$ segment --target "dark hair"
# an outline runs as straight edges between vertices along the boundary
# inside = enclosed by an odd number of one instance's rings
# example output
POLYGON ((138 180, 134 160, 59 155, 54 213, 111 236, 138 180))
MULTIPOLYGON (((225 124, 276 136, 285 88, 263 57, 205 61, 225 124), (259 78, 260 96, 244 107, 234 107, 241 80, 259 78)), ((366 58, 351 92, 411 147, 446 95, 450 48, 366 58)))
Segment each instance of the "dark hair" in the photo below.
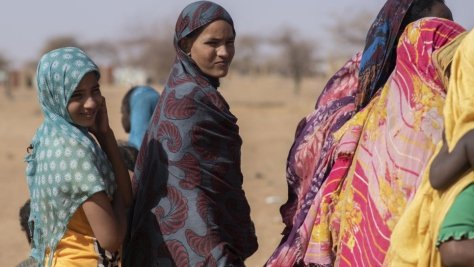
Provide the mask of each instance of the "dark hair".
POLYGON ((129 133, 131 129, 130 116, 130 110, 131 112, 130 103, 130 99, 133 92, 133 91, 138 87, 134 86, 125 94, 122 100, 121 106, 122 118, 122 126, 125 132, 129 133))
POLYGON ((19 214, 19 215, 21 230, 24 231, 27 237, 28 243, 31 244, 31 240, 32 236, 31 237, 29 225, 28 223, 30 214, 30 199, 28 199, 20 209, 19 214))
POLYGON ((205 25, 193 31, 180 40, 179 45, 182 50, 186 53, 189 53, 190 51, 191 45, 199 35, 207 26, 208 25, 205 25))
POLYGON ((121 144, 118 144, 119 151, 123 159, 128 170, 133 171, 135 166, 136 161, 138 154, 138 150, 134 147, 124 143, 119 143, 121 144))
POLYGON ((445 4, 445 0, 415 0, 410 8, 407 13, 402 24, 402 27, 399 29, 404 29, 406 25, 419 19, 429 16, 432 8, 435 4, 436 3, 440 3, 445 4))

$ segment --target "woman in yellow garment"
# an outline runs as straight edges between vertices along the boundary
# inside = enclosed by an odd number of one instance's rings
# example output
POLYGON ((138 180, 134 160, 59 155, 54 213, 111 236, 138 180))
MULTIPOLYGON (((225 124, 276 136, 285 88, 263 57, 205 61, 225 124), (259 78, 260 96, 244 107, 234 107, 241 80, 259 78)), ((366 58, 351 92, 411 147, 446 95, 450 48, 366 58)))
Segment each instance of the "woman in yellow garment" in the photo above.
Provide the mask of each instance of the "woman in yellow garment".
POLYGON ((392 233, 391 244, 385 266, 471 266, 474 262, 474 204, 474 169, 474 75, 474 31, 472 30, 460 43, 457 49, 455 44, 448 48, 455 52, 451 68, 449 62, 449 52, 439 53, 437 57, 445 76, 451 74, 444 110, 445 130, 444 140, 438 146, 429 168, 425 170, 422 184, 413 201, 409 206, 392 233))

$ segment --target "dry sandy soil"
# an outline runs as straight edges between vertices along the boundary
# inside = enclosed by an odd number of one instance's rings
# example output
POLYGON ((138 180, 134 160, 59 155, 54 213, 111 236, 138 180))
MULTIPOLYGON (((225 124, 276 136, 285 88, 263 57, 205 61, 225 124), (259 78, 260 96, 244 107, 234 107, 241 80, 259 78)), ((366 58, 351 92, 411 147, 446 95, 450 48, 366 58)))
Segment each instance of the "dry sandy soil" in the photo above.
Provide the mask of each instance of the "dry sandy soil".
MULTIPOLYGON (((244 175, 244 186, 252 211, 252 218, 255 223, 259 244, 259 250, 246 261, 247 266, 262 266, 279 243, 283 227, 279 213, 279 206, 286 201, 287 191, 285 176, 286 157, 293 140, 295 128, 300 119, 311 111, 323 85, 324 80, 312 79, 303 81, 300 95, 294 95, 291 80, 274 77, 258 77, 230 75, 222 81, 221 91, 228 101, 234 114, 239 118, 238 122, 243 140, 242 157, 242 171, 244 175)), ((20 229, 18 213, 21 206, 29 196, 24 174, 25 164, 22 159, 36 128, 41 123, 42 117, 35 89, 14 89, 10 98, 0 89, 0 170, 0 227, 1 231, 0 254, 0 266, 14 266, 29 254, 29 248, 24 234, 20 229)), ((107 101, 111 125, 119 139, 127 139, 120 125, 120 102, 129 86, 102 86, 107 101)), ((162 86, 155 86, 160 92, 162 86)))

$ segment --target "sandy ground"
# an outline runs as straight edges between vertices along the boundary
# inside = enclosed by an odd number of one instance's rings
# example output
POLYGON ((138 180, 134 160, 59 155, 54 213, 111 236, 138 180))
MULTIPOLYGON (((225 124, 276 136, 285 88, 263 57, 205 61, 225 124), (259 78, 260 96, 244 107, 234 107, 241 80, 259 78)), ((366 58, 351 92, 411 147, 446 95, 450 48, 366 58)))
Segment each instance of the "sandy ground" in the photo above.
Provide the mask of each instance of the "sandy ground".
MULTIPOLYGON (((231 75, 222 81, 220 90, 229 102, 232 112, 239 118, 238 122, 243 140, 242 157, 242 171, 244 175, 244 186, 252 211, 252 218, 255 223, 260 249, 246 261, 247 266, 262 266, 279 243, 283 227, 279 213, 279 206, 286 201, 287 191, 285 176, 286 157, 293 140, 295 128, 300 119, 312 110, 323 84, 317 79, 304 80, 300 95, 294 95, 291 80, 274 77, 255 77, 231 75)), ((25 165, 23 158, 35 130, 41 122, 42 117, 35 91, 20 88, 13 91, 11 97, 7 97, 4 92, 0 92, 0 170, 0 227, 1 231, 0 254, 0 266, 14 266, 29 254, 29 248, 24 234, 20 229, 18 213, 21 206, 29 196, 24 174, 25 165)), ((126 139, 127 135, 123 132, 120 122, 120 102, 129 86, 101 86, 107 101, 111 125, 119 139, 126 139)), ((155 87, 161 92, 161 86, 155 87)))

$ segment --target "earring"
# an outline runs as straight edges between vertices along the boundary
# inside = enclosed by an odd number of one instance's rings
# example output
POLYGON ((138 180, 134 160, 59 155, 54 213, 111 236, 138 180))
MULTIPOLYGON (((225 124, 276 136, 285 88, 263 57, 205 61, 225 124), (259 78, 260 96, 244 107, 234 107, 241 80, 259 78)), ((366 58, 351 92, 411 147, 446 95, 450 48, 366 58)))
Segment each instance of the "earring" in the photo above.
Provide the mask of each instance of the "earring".
POLYGON ((191 57, 191 52, 189 52, 188 51, 187 56, 191 57))

